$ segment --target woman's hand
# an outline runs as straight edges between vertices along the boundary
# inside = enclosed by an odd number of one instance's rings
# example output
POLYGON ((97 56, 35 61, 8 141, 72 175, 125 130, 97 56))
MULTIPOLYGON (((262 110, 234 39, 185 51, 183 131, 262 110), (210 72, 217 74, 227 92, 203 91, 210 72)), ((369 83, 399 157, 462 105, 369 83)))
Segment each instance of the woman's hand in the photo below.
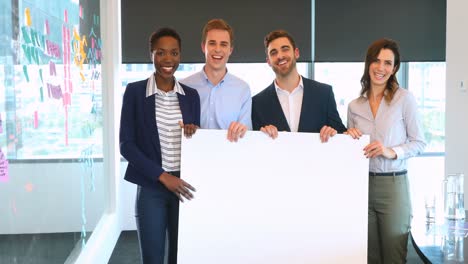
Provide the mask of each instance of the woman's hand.
POLYGON ((388 159, 394 159, 398 158, 394 150, 390 148, 385 147, 382 143, 378 141, 374 141, 366 146, 363 150, 364 150, 364 155, 368 158, 376 158, 374 157, 382 156, 388 159))
POLYGON ((180 127, 183 129, 185 137, 187 138, 191 138, 192 135, 195 134, 196 131, 199 127, 193 124, 188 124, 184 125, 183 121, 181 119, 179 122, 180 127))
POLYGON ((191 191, 195 192, 196 190, 195 188, 188 183, 181 179, 166 172, 162 172, 164 173, 160 175, 159 179, 165 186, 168 189, 172 192, 178 197, 181 202, 184 202, 183 197, 188 200, 190 200, 194 197, 191 191))
POLYGON ((344 132, 345 135, 349 135, 354 139, 358 139, 363 135, 361 131, 357 128, 349 128, 348 130, 344 132))

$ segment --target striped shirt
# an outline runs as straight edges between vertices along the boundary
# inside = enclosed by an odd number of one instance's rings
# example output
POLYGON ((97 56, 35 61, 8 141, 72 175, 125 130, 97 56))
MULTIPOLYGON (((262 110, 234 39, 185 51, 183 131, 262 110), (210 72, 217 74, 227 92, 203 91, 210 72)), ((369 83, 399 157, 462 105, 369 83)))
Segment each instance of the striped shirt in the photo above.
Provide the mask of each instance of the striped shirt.
POLYGON ((155 105, 156 121, 160 141, 162 161, 162 168, 166 171, 180 171, 181 145, 181 139, 182 131, 178 122, 183 120, 179 104, 177 93, 185 95, 184 91, 176 79, 173 90, 166 92, 159 89, 158 90, 153 73, 149 78, 146 90, 146 96, 148 97, 155 94, 155 105))

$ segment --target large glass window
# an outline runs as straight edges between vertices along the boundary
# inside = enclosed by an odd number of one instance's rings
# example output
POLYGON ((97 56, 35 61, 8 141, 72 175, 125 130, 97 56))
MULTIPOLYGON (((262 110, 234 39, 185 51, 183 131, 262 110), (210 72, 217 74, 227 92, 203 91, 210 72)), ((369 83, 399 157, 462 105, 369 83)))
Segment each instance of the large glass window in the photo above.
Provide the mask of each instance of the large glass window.
POLYGON ((43 0, 31 1, 16 0, 1 2, 0 15, 0 186, 0 263, 64 263, 78 254, 88 240, 104 210, 108 178, 103 177, 103 162, 97 162, 93 157, 102 157, 102 141, 101 45, 99 1, 87 1, 67 0, 55 1, 43 0))
POLYGON ((315 73, 314 71, 315 80, 332 85, 339 114, 344 124, 346 125, 348 104, 353 100, 358 97, 361 89, 360 81, 365 63, 315 63, 315 73))
POLYGON ((4 153, 9 160, 36 159, 66 159, 79 157, 85 145, 94 144, 93 156, 102 157, 102 133, 100 59, 99 14, 92 14, 83 13, 83 6, 76 1, 60 1, 56 3, 49 1, 37 1, 33 3, 18 0, 16 8, 3 10, 2 23, 3 37, 7 38, 2 45, 0 56, 0 80, 4 88, 0 90, 0 117, 1 123, 0 142, 4 153), (85 20, 93 21, 88 25, 85 20))
POLYGON ((445 98, 446 88, 445 90, 446 71, 445 62, 410 62, 408 72, 408 89, 414 94, 417 99, 423 124, 425 131, 425 137, 428 144, 425 151, 428 152, 436 152, 441 153, 445 152, 445 98))

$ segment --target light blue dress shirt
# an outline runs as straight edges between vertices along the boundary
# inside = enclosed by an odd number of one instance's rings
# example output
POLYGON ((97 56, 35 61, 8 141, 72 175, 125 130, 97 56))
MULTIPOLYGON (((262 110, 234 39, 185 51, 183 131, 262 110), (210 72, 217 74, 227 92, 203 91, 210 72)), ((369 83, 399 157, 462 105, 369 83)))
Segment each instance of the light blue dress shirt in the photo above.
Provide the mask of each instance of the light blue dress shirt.
POLYGON ((231 122, 235 121, 243 124, 247 126, 250 131, 252 129, 251 114, 251 107, 252 103, 250 87, 245 81, 227 72, 223 79, 216 85, 212 85, 203 69, 201 71, 187 77, 179 82, 197 90, 199 94, 201 103, 201 129, 228 129, 231 122))
POLYGON ((379 156, 375 158, 371 158, 369 162, 369 171, 374 172, 392 172, 401 171, 407 169, 407 164, 406 160, 411 157, 415 156, 423 151, 426 145, 424 134, 420 118, 419 118, 416 100, 410 92, 399 87, 389 105, 383 98, 380 104, 375 119, 372 113, 368 99, 365 95, 352 101, 348 107, 348 128, 357 128, 364 134, 370 135, 370 141, 380 141, 385 147, 389 147, 393 149, 397 155, 397 158, 393 160, 379 156))

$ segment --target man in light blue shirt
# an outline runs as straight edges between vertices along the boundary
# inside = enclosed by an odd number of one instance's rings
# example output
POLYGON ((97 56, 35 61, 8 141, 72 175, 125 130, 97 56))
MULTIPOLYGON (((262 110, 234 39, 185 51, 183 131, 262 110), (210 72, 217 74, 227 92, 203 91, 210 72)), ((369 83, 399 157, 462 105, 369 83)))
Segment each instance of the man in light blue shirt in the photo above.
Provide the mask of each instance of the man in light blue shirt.
POLYGON ((223 19, 212 19, 204 27, 202 35, 202 42, 201 46, 202 50, 205 55, 205 65, 202 71, 196 73, 180 81, 186 85, 196 89, 200 95, 201 105, 201 129, 228 129, 227 139, 231 141, 236 141, 244 136, 247 130, 252 130, 251 113, 251 94, 249 86, 246 82, 228 72, 226 65, 233 50, 233 30, 223 19))

